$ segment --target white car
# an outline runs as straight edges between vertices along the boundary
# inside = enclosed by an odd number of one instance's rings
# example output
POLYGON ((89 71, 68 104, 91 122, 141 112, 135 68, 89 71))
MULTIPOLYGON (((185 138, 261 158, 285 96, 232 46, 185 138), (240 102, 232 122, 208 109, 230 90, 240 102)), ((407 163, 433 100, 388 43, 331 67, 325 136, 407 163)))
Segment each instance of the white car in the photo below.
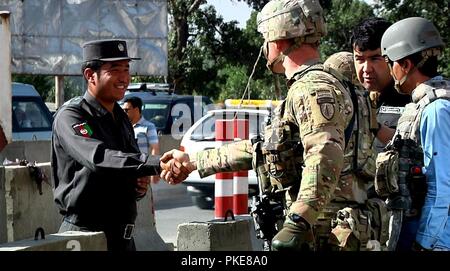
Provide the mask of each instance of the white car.
MULTIPOLYGON (((189 154, 193 154, 199 151, 207 149, 211 149, 219 147, 222 143, 215 140, 215 119, 233 119, 236 114, 238 119, 249 118, 249 139, 263 134, 264 128, 270 113, 269 110, 239 109, 221 109, 208 111, 206 115, 193 124, 186 132, 181 141, 180 148, 189 154)), ((202 179, 196 170, 189 175, 188 179, 183 182, 187 187, 188 194, 192 197, 193 203, 202 209, 210 209, 214 208, 214 190, 215 174, 202 179)), ((249 185, 249 196, 257 194, 257 179, 254 170, 248 171, 249 185)), ((234 139, 237 141, 241 139, 234 139)))

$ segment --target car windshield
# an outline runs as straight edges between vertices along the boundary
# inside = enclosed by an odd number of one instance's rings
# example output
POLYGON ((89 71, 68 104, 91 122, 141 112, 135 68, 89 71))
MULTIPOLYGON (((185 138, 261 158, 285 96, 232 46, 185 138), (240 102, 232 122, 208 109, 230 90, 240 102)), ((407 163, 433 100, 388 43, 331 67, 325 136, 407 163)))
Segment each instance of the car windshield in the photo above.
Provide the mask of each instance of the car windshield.
POLYGON ((48 117, 48 113, 44 109, 40 103, 33 99, 25 99, 21 101, 13 101, 12 103, 13 131, 15 132, 19 131, 36 130, 51 130, 51 122, 48 117))
MULTIPOLYGON (((215 141, 215 121, 218 119, 234 119, 234 112, 229 112, 226 114, 220 113, 216 113, 205 118, 199 126, 195 128, 191 135, 191 140, 202 141, 215 141)), ((241 114, 237 114, 236 118, 241 119, 248 118, 250 127, 249 128, 249 138, 253 138, 257 135, 262 135, 264 131, 265 124, 268 116, 263 114, 250 114, 245 113, 241 114)))
POLYGON ((169 104, 167 103, 157 102, 153 102, 145 101, 143 107, 142 113, 145 119, 151 121, 158 129, 162 129, 166 126, 168 117, 169 115, 169 104))

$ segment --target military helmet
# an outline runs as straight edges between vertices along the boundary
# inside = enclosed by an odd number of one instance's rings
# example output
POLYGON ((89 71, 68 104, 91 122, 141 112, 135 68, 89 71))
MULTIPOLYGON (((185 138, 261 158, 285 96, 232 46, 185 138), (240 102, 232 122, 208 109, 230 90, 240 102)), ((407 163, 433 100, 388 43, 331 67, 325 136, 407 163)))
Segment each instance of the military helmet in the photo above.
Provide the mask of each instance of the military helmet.
POLYGON ((390 26, 383 35, 381 42, 382 55, 387 57, 392 61, 397 61, 407 56, 432 48, 436 48, 445 46, 438 31, 432 22, 424 18, 418 17, 411 17, 399 21, 390 26))
POLYGON ((263 34, 264 39, 269 42, 277 40, 301 37, 306 37, 305 42, 312 43, 318 42, 320 38, 326 34, 326 27, 323 15, 323 11, 318 0, 305 0, 301 1, 297 0, 272 0, 266 4, 262 10, 258 13, 257 18, 258 31, 263 34))
POLYGON ((354 65, 353 54, 349 52, 342 51, 334 54, 329 57, 323 64, 325 68, 329 68, 338 72, 354 85, 360 85, 356 75, 356 70, 354 65))

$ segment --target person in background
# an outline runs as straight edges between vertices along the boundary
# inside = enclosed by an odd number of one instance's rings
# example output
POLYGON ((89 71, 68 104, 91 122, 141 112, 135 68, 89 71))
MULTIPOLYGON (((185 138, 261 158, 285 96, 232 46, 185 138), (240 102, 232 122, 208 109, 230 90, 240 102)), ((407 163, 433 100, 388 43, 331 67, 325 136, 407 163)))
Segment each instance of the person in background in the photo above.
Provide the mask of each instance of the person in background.
POLYGON ((352 35, 350 41, 352 47, 357 78, 361 84, 369 93, 372 101, 376 104, 377 110, 377 119, 379 123, 392 129, 381 129, 377 132, 374 146, 377 152, 382 151, 385 145, 393 136, 398 119, 406 104, 411 101, 410 96, 399 94, 394 88, 394 82, 390 75, 388 67, 381 54, 380 44, 382 35, 385 31, 392 23, 382 18, 378 18, 374 17, 363 20, 352 29, 352 35))
MULTIPOLYGON (((142 114, 142 100, 138 97, 129 97, 124 100, 122 107, 127 114, 129 119, 132 123, 136 140, 140 151, 148 155, 159 155, 160 150, 156 126, 151 122, 145 119, 142 114)), ((151 181, 155 184, 159 182, 159 176, 152 176, 151 181)))

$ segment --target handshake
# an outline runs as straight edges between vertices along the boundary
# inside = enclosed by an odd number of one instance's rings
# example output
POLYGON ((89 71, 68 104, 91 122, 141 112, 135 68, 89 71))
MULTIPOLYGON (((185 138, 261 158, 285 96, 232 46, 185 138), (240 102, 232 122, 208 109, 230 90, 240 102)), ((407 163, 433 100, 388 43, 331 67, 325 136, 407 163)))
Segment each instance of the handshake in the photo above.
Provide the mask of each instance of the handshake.
POLYGON ((188 154, 178 150, 174 149, 163 154, 164 155, 160 158, 160 162, 161 172, 160 177, 170 184, 174 185, 179 183, 185 180, 191 172, 197 169, 195 161, 191 161, 188 154))

